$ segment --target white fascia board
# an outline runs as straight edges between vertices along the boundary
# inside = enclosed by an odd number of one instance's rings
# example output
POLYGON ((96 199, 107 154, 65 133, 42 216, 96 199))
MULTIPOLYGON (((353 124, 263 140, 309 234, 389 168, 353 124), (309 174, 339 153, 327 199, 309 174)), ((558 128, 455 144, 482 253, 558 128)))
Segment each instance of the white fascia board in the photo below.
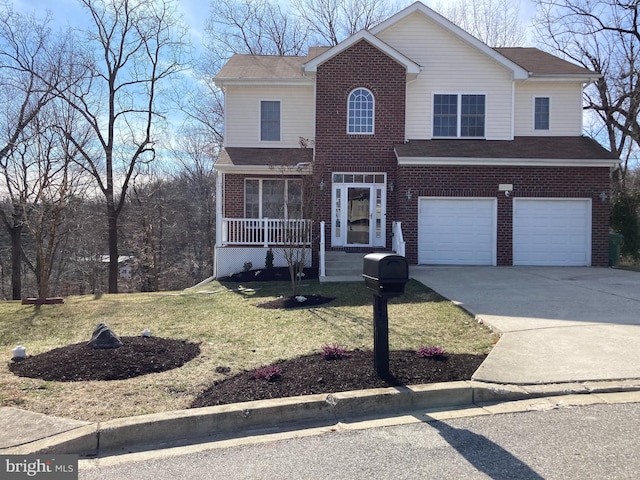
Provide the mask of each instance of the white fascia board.
POLYGON ((303 70, 305 74, 311 74, 316 73, 319 65, 345 50, 361 40, 365 40, 405 67, 409 76, 417 76, 421 70, 421 66, 416 63, 386 43, 376 37, 366 30, 361 30, 320 55, 311 60, 303 65, 303 70))
POLYGON ((415 12, 419 12, 449 31, 508 69, 512 71, 514 80, 521 80, 529 78, 529 72, 488 46, 442 16, 420 2, 416 2, 373 28, 369 31, 375 36, 415 12))
POLYGON ((602 78, 602 75, 595 73, 592 75, 587 75, 579 74, 575 75, 549 74, 545 75, 541 74, 533 74, 525 81, 528 83, 558 82, 588 83, 592 83, 602 78))
POLYGON ((617 159, 553 159, 531 158, 499 158, 495 159, 489 158, 459 157, 397 157, 398 165, 403 166, 425 166, 444 165, 467 166, 471 165, 484 166, 540 166, 573 167, 613 167, 621 162, 617 159))
POLYGON ((304 87, 312 85, 312 79, 300 77, 302 78, 265 78, 261 79, 255 78, 215 78, 214 81, 215 85, 219 88, 224 88, 225 86, 236 85, 240 86, 244 85, 249 86, 291 86, 289 87, 300 86, 304 87))
POLYGON ((284 175, 289 176, 306 175, 310 175, 314 172, 311 164, 299 167, 297 166, 261 165, 248 166, 226 165, 214 165, 214 169, 221 173, 228 174, 264 175, 284 175))

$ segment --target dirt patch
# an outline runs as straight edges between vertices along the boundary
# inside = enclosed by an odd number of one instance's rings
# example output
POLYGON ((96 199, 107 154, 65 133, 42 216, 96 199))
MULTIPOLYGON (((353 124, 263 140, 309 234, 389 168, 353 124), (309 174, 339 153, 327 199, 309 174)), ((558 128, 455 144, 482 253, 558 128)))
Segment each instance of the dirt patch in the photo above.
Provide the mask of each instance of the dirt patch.
POLYGON ((390 351, 390 375, 384 379, 378 377, 373 364, 373 351, 353 351, 351 357, 334 360, 326 360, 319 354, 301 357, 275 364, 281 375, 270 381, 255 377, 254 372, 243 372, 216 383, 200 395, 193 403, 192 407, 203 407, 255 400, 287 397, 310 394, 327 393, 383 387, 463 380, 469 380, 487 355, 451 354, 438 358, 420 358, 412 351, 390 351))
POLYGON ((83 342, 59 348, 18 361, 12 361, 9 366, 10 371, 19 376, 41 379, 47 381, 69 382, 99 380, 120 380, 178 368, 199 355, 200 347, 196 344, 183 341, 151 337, 120 337, 124 345, 116 349, 93 349, 83 342))
POLYGON ((285 308, 285 309, 320 306, 328 303, 334 300, 335 298, 316 295, 305 295, 303 296, 299 296, 279 297, 274 300, 258 304, 257 307, 271 309, 276 309, 285 308))

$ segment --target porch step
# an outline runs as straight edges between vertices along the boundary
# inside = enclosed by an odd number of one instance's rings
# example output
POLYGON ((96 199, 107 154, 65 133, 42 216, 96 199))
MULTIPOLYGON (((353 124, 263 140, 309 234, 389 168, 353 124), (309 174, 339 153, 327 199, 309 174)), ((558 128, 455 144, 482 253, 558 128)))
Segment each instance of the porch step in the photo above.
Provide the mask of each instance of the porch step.
POLYGON ((362 281, 362 276, 363 260, 366 253, 357 253, 335 252, 325 252, 325 272, 326 276, 320 278, 320 282, 347 282, 362 281))

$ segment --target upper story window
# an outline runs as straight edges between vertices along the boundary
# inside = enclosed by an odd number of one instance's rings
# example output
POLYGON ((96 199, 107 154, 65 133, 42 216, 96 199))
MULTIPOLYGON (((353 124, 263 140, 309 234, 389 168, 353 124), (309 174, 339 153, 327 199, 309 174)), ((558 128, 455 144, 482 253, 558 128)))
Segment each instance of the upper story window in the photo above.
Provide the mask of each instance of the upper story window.
POLYGON ((535 97, 534 100, 534 130, 549 130, 550 126, 550 97, 535 97))
POLYGON ((351 92, 348 99, 348 118, 347 133, 352 134, 374 134, 374 98, 372 93, 368 90, 364 88, 358 88, 351 92))
POLYGON ((302 181, 299 179, 245 179, 245 218, 269 218, 273 219, 290 218, 302 218, 302 181))
POLYGON ((280 141, 281 137, 281 110, 280 101, 261 101, 260 122, 260 137, 261 141, 280 141))
POLYGON ((433 130, 433 137, 485 137, 485 95, 481 95, 435 94, 434 99, 433 130))

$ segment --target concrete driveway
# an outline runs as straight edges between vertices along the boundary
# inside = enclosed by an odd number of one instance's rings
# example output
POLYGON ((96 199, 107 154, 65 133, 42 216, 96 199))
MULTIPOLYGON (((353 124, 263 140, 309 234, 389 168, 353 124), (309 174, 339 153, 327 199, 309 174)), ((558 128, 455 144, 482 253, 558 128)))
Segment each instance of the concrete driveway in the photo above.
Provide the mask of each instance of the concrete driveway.
POLYGON ((528 384, 640 379, 640 273, 603 268, 553 267, 441 267, 420 266, 411 268, 411 276, 462 307, 503 336, 475 374, 473 380, 510 384, 528 384))

